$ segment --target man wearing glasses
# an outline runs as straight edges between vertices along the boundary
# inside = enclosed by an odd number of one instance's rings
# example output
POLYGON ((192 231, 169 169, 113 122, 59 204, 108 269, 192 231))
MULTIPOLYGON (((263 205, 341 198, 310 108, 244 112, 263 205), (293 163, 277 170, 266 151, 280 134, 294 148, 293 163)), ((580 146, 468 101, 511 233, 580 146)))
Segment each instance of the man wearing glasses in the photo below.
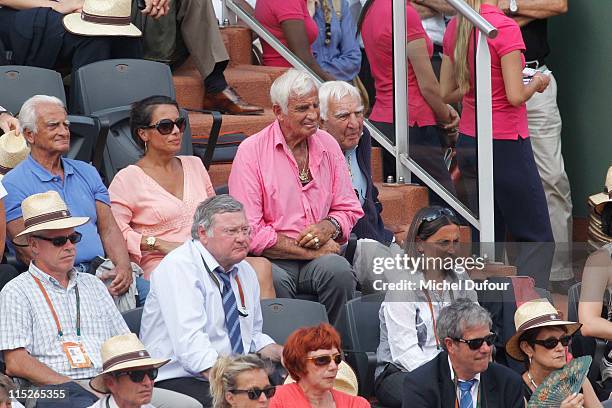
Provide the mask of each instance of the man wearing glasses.
POLYGON ((459 299, 440 311, 436 329, 439 338, 443 339, 442 346, 444 350, 431 361, 409 373, 404 381, 403 400, 402 406, 406 408, 410 407, 433 408, 454 406, 460 408, 524 408, 523 385, 519 375, 507 367, 491 362, 493 345, 495 334, 491 332, 492 321, 487 310, 467 299, 459 299))
MULTIPOLYGON (((87 217, 73 217, 65 202, 55 190, 26 197, 21 206, 25 229, 14 237, 15 244, 29 246, 33 258, 28 270, 9 282, 0 293, 0 349, 4 354, 7 375, 28 381, 16 395, 20 397, 35 397, 38 408, 86 408, 98 399, 89 386, 89 379, 99 374, 103 366, 100 352, 102 344, 111 337, 129 333, 129 329, 117 309, 104 284, 93 275, 78 272, 73 266, 77 253, 76 244, 81 241, 82 235, 74 229, 90 221, 87 217)), ((197 401, 183 395, 158 389, 153 396, 156 407, 200 407, 197 401)))

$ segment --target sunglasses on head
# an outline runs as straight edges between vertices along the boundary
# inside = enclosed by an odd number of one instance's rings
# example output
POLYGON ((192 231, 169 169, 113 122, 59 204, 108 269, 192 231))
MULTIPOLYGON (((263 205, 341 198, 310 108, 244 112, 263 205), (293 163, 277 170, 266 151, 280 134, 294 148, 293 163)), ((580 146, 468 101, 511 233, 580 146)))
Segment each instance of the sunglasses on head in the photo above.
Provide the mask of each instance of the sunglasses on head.
POLYGON ((145 375, 149 377, 150 380, 155 380, 158 374, 158 370, 156 367, 152 369, 144 370, 139 370, 123 371, 116 374, 115 373, 115 377, 119 377, 125 375, 129 376, 132 382, 137 383, 141 383, 144 379, 145 375))
POLYGON ((562 338, 556 338, 552 337, 547 339, 541 340, 533 340, 533 344, 537 344, 542 346, 550 350, 554 349, 560 342, 563 347, 568 346, 569 343, 571 339, 571 336, 567 335, 565 336, 560 337, 562 338))
POLYGON ((180 130, 178 131, 183 132, 186 126, 186 118, 180 117, 175 121, 168 119, 163 119, 159 121, 155 124, 146 126, 142 126, 141 128, 146 129, 151 129, 155 128, 160 134, 165 135, 171 134, 175 126, 180 130))
POLYGON ((453 338, 453 340, 463 343, 467 344, 471 350, 476 350, 480 349, 485 341, 488 346, 490 346, 493 344, 496 337, 496 333, 492 333, 482 338, 479 338, 467 340, 462 338, 453 338))
POLYGON ((37 235, 31 235, 35 238, 51 242, 55 247, 61 247, 65 245, 69 240, 73 244, 79 243, 83 235, 80 233, 75 231, 75 232, 67 236, 59 236, 51 238, 37 235))
POLYGON ((426 212, 422 218, 422 220, 428 222, 432 222, 444 216, 451 217, 449 218, 455 219, 457 218, 456 214, 452 210, 448 208, 431 208, 426 212))
POLYGON ((263 392, 267 399, 272 398, 275 394, 276 389, 274 385, 270 385, 263 388, 264 389, 256 388, 252 388, 247 390, 239 389, 233 389, 228 391, 234 394, 246 393, 250 400, 258 400, 263 392))
POLYGON ((338 354, 329 355, 325 355, 313 357, 309 357, 305 359, 310 360, 312 360, 315 365, 318 366, 325 366, 329 365, 332 361, 333 360, 337 366, 338 365, 342 362, 343 359, 341 353, 336 353, 338 354))

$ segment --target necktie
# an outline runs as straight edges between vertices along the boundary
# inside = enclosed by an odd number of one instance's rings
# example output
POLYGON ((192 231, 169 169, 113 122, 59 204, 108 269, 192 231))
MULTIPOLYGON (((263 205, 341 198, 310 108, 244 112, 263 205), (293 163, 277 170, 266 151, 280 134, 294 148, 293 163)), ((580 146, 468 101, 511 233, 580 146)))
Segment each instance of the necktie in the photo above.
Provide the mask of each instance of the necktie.
POLYGON ((476 381, 477 380, 473 379, 468 381, 458 381, 458 386, 460 390, 459 408, 473 408, 473 400, 471 394, 471 388, 476 381))
POLYGON ((230 281, 230 277, 235 269, 230 270, 227 274, 217 269, 217 274, 223 282, 222 299, 223 306, 225 313, 225 323, 232 349, 232 354, 243 354, 243 348, 242 339, 239 321, 239 317, 236 300, 230 281))

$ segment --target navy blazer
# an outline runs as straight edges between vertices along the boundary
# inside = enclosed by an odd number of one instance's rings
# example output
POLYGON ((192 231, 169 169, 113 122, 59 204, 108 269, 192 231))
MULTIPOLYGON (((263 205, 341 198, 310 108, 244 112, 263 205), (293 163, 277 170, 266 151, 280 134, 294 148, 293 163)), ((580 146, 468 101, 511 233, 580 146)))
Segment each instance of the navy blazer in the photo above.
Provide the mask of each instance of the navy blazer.
MULTIPOLYGON (((404 381, 402 404, 402 408, 455 408, 456 390, 451 378, 447 352, 443 351, 432 360, 420 367, 408 373, 404 381)), ((496 363, 490 363, 486 371, 480 374, 481 387, 479 392, 483 392, 480 398, 481 408, 525 408, 525 402, 523 392, 523 381, 517 373, 506 367, 496 363)))

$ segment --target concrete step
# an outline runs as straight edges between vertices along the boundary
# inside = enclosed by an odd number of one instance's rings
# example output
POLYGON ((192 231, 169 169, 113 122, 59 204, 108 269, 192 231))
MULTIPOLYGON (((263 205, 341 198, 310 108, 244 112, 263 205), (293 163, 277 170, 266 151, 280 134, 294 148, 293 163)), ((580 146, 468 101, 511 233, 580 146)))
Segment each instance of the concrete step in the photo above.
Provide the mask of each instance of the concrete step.
POLYGON ((390 185, 379 183, 375 183, 379 191, 379 200, 383 206, 382 217, 385 225, 393 225, 398 226, 410 224, 417 211, 428 205, 428 193, 426 188, 421 186, 407 185, 390 185))
MULTIPOLYGON (((223 119, 220 134, 241 132, 249 136, 259 131, 270 124, 275 120, 275 116, 270 109, 266 109, 262 115, 223 115, 223 119)), ((196 141, 199 139, 208 137, 212 124, 212 117, 208 114, 194 112, 190 112, 189 116, 192 138, 196 141)))

